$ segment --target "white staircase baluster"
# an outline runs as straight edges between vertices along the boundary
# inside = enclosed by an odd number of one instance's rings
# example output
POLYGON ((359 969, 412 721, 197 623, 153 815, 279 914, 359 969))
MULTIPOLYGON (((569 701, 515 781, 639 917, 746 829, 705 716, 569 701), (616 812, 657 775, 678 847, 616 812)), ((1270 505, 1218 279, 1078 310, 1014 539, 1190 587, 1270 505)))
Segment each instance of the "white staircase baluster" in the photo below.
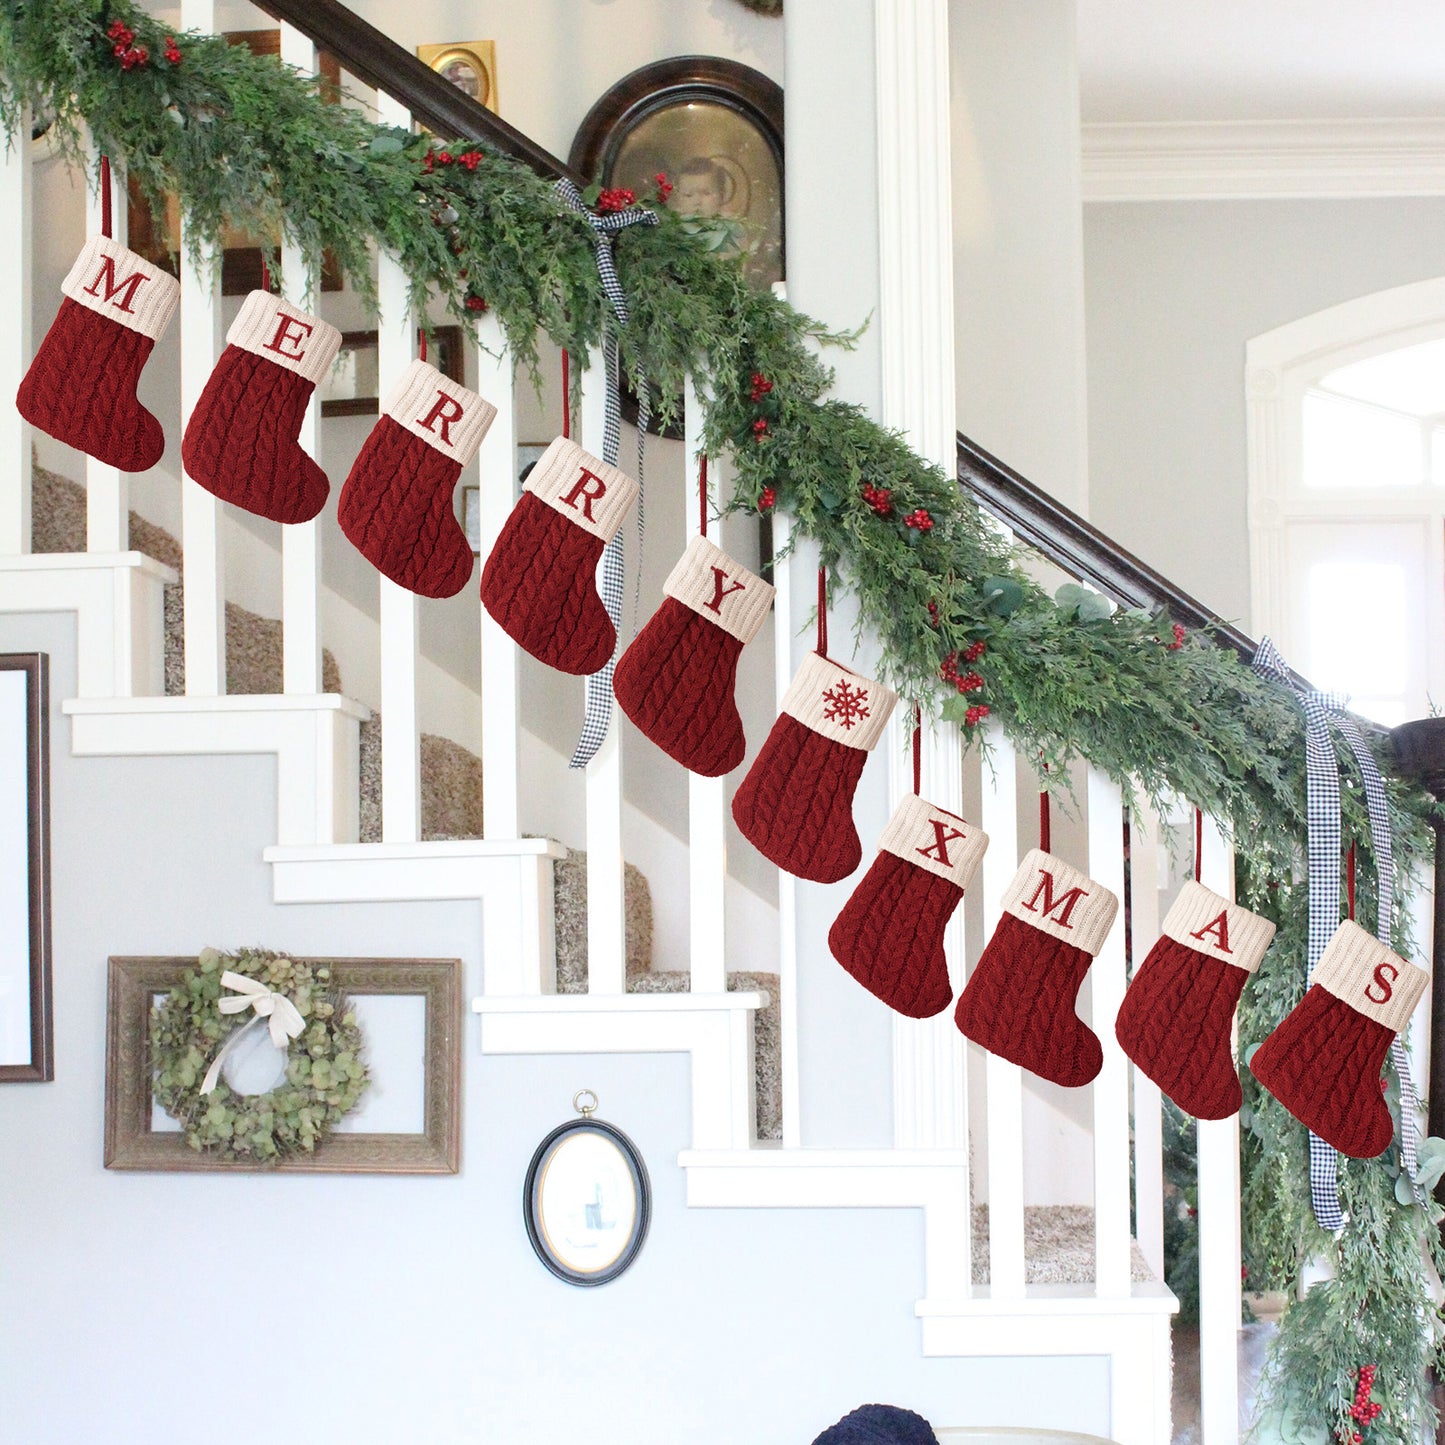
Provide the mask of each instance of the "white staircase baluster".
MULTIPOLYGON (((109 553, 124 551, 128 546, 128 475, 87 455, 84 462, 87 511, 87 551, 109 553)), ((128 243, 128 219, 127 190, 124 168, 112 162, 111 173, 112 228, 114 240, 123 245, 128 243)), ((86 236, 101 234, 103 198, 97 169, 95 187, 87 189, 86 210, 86 236)), ((92 150, 92 164, 98 168, 100 156, 92 150)))
MULTIPOLYGON (((586 820, 589 992, 593 994, 622 994, 625 990, 624 862, 622 848, 622 780, 621 729, 615 706, 605 739, 586 769, 586 820)), ((591 354, 581 380, 581 446, 600 458, 603 451, 607 386, 601 351, 591 354)), ((622 525, 635 550, 635 532, 631 512, 622 525)), ((637 567, 637 557, 628 557, 629 569, 637 567)), ((598 561, 599 590, 603 563, 598 561)), ((624 591, 624 621, 627 610, 624 591)))
MULTIPOLYGON (((1200 1384, 1202 1445, 1238 1445, 1238 1338, 1242 1309, 1239 1147, 1238 1114, 1223 1120, 1198 1120, 1197 1149, 1200 1295, 1200 1384)), ((1228 900, 1235 897, 1233 852, 1213 819, 1204 819, 1200 882, 1228 900)))
MULTIPOLYGON (((322 649, 320 633, 320 555, 319 520, 282 527, 283 688, 286 693, 316 694, 322 691, 322 649)), ((282 295, 289 303, 315 312, 319 310, 319 257, 307 256, 300 247, 288 241, 282 248, 282 295)), ((283 22, 280 28, 280 60, 308 76, 317 74, 317 47, 300 30, 283 22)), ((298 443, 307 454, 317 457, 320 443, 320 407, 313 393, 302 424, 298 443)))
MULTIPOLYGON (((1135 1066, 1131 1066, 1133 1097, 1136 1238, 1145 1260, 1159 1280, 1164 1278, 1162 1105, 1159 1087, 1135 1066)), ((1145 803, 1133 809, 1130 821, 1130 900, 1133 968, 1135 974, 1159 935, 1159 865, 1162 840, 1160 819, 1145 803)))
MULTIPOLYGON (((1102 1298, 1127 1297, 1131 1291, 1129 1112, 1129 1064, 1115 1038, 1115 1020, 1126 989, 1122 915, 1115 922, 1090 971, 1091 1025, 1103 1048, 1103 1065, 1092 1085, 1094 1171, 1096 1293, 1102 1298)), ((1087 779, 1089 876, 1115 893, 1122 902, 1124 893, 1123 810, 1120 786, 1090 767, 1087 779)))
MULTIPOLYGON (((797 879, 780 869, 777 876, 779 945, 779 1012, 781 1077, 782 1141, 786 1150, 803 1147, 799 1058, 797 912, 797 879)), ((780 703, 792 680, 792 656, 793 562, 782 559, 792 541, 792 525, 786 515, 774 512, 772 523, 774 606, 773 623, 775 703, 780 703)))
MULTIPOLYGON (((994 1299, 1023 1297, 1025 1281, 1025 1254, 1024 1245, 1022 1072, 1020 1067, 988 1052, 985 1065, 988 1173, 990 1296, 994 1299)), ((999 902, 1019 865, 1016 752, 999 727, 990 725, 988 741, 991 751, 984 765, 981 825, 991 842, 980 866, 985 937, 991 937, 1002 917, 999 902)))
MULTIPOLYGON (((520 837, 519 783, 520 648, 481 606, 481 680, 484 836, 491 841, 520 837)), ((477 390, 497 408, 497 415, 479 452, 479 514, 480 572, 518 497, 513 361, 503 332, 493 313, 486 313, 479 328, 477 390)))
MULTIPOLYGON (((384 576, 380 578, 380 685, 382 720, 382 835, 385 843, 416 842, 421 837, 419 737, 417 715, 418 610, 416 596, 384 576)), ((409 281, 399 263, 384 250, 378 257, 379 344, 378 351, 378 396, 385 397, 415 355, 415 324, 409 304, 409 281)), ((378 92, 377 111, 380 123, 410 129, 410 111, 390 97, 378 92)))
MULTIPOLYGON (((705 778, 689 771, 689 904, 691 991, 719 993, 726 991, 725 892, 727 873, 725 778, 705 778)), ((685 535, 700 533, 699 491, 702 448, 702 405, 690 381, 685 390, 684 498, 687 509, 685 535)), ((713 495, 722 495, 714 462, 709 489, 713 495)), ((720 522, 709 521, 715 535, 720 529, 720 522)))
POLYGON ((15 135, 0 153, 0 222, 3 226, 5 252, 26 284, 8 287, 0 300, 0 395, 6 399, 0 410, 0 555, 23 555, 31 551, 31 429, 11 403, 31 362, 31 229, 34 220, 32 202, 31 116, 28 108, 21 108, 15 135))

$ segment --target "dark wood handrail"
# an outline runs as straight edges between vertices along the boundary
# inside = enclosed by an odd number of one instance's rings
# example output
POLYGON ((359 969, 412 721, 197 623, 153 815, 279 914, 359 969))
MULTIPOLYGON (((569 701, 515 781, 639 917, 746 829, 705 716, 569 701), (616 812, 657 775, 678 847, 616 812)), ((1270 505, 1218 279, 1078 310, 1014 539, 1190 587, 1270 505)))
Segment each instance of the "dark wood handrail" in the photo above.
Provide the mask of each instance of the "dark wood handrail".
POLYGON ((957 477, 982 506, 1037 551, 1070 574, 1088 582, 1119 603, 1131 607, 1165 607, 1171 619, 1191 628, 1212 627, 1215 636, 1248 663, 1257 649, 1257 643, 1086 521, 961 433, 957 436, 957 477))
POLYGON ((336 0, 258 0, 259 8, 305 34, 317 47, 335 56, 343 69, 405 105, 419 124, 445 138, 478 140, 524 163, 546 179, 571 178, 581 189, 589 184, 560 159, 458 89, 414 55, 336 0))

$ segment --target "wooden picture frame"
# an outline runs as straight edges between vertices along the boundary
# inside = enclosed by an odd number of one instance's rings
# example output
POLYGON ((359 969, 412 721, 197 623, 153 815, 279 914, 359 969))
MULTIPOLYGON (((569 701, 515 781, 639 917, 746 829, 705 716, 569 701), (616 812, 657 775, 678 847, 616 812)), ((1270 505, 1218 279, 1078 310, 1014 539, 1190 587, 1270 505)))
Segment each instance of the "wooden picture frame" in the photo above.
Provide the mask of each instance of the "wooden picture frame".
POLYGON ((0 654, 0 1082, 48 1082, 54 1078, 49 833, 49 674, 47 653, 0 654))
POLYGON ((153 1004, 198 963, 194 957, 110 957, 108 965, 104 1162, 107 1169, 165 1172, 222 1172, 456 1174, 460 1165, 462 1047, 462 965, 459 959, 309 959, 305 962, 329 964, 336 987, 349 996, 418 995, 425 999, 423 1133, 358 1133, 334 1130, 311 1153, 270 1165, 246 1164, 194 1151, 182 1133, 152 1129, 153 1102, 149 1020, 153 1004))
POLYGON ((499 113, 495 43, 492 39, 417 46, 416 53, 418 58, 476 102, 495 113, 499 113))
MULTIPOLYGON (((373 329, 343 332, 341 346, 329 376, 323 378, 318 388, 322 418, 379 415, 380 404, 377 392, 376 354, 379 347, 379 332, 373 329)), ((460 325, 451 324, 430 328, 429 358, 442 374, 460 385, 465 385, 465 355, 463 330, 460 325)))
MULTIPOLYGON (((784 150, 784 101, 782 88, 761 72, 725 58, 693 55, 647 64, 622 79, 594 103, 575 135, 568 158, 570 167, 605 187, 629 188, 644 200, 655 193, 655 174, 665 172, 674 186, 666 206, 676 214, 692 218, 721 254, 741 254, 749 281, 765 290, 785 277, 784 150)), ((675 399, 675 420, 664 427, 654 419, 648 428, 653 434, 682 439, 682 398, 675 399)), ((622 389, 623 415, 635 426, 638 416, 636 398, 625 383, 622 389)))

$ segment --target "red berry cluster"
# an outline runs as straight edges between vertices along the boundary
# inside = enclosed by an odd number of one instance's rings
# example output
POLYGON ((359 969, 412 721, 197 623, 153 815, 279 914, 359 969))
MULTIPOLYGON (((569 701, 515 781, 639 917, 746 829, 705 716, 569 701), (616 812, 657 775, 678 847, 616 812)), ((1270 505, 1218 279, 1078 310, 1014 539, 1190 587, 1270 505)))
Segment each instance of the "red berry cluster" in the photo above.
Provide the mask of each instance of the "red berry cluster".
POLYGON ((761 491, 757 503, 759 511, 770 511, 776 503, 776 490, 769 485, 761 491))
POLYGON ((171 66, 179 66, 182 61, 182 54, 173 37, 167 35, 164 53, 164 57, 171 66))
POLYGON ((774 388, 774 383, 760 372, 753 372, 750 379, 751 385, 750 398, 754 404, 760 403, 774 388))
POLYGON ((990 714, 989 706, 982 704, 969 706, 965 715, 965 722, 967 726, 975 726, 990 714))
MULTIPOLYGON (((1370 1400, 1376 1374, 1376 1366, 1368 1363, 1359 1369, 1354 1400, 1348 1413, 1360 1426, 1369 1426, 1382 1412, 1382 1406, 1370 1400)), ((1351 1436, 1352 1445, 1360 1445, 1363 1436, 1357 1429, 1351 1436)))
MULTIPOLYGON (((145 46, 134 46, 135 32, 118 18, 107 31, 107 36, 112 42, 112 53, 120 62, 122 69, 128 72, 138 67, 143 67, 148 63, 149 53, 145 46)), ((171 52, 174 48, 174 42, 168 38, 167 58, 171 60, 171 52)), ((179 60, 179 51, 175 51, 174 64, 179 60)))
POLYGON ((986 643, 982 640, 976 640, 965 649, 963 655, 966 662, 973 663, 983 656, 986 650, 986 643))
POLYGON ((929 532, 934 527, 934 520, 926 509, 918 508, 903 518, 904 526, 923 532, 929 532))
POLYGON ((939 626, 939 613, 938 604, 931 600, 927 605, 931 625, 935 628, 939 626))
POLYGON ((423 173, 431 174, 437 167, 446 167, 457 164, 469 171, 475 171, 484 158, 483 153, 474 149, 455 155, 449 151, 428 151, 422 158, 423 173))
POLYGON ((623 188, 602 189, 599 195, 595 210, 600 214, 610 214, 623 212, 636 204, 636 195, 632 190, 623 188))
POLYGON ((1168 650, 1174 651, 1182 649, 1186 634, 1186 629, 1180 623, 1174 623, 1172 629, 1172 640, 1166 645, 1168 650))
POLYGON ((753 421, 752 426, 752 430, 755 438, 759 441, 763 440, 767 435, 769 431, 769 424, 766 418, 760 417, 753 421))
POLYGON ((478 313, 482 313, 488 311, 488 303, 483 297, 476 295, 468 295, 465 299, 464 305, 467 310, 478 313))
POLYGON ((960 673, 958 665, 959 657, 958 652, 949 652, 940 667, 940 677, 945 681, 954 684, 961 695, 981 689, 984 685, 984 679, 975 671, 960 673))
POLYGON ((876 488, 870 485, 864 485, 862 489, 862 495, 865 502, 879 517, 887 517, 892 513, 891 490, 884 488, 876 488))
POLYGON ((661 205, 666 204, 674 188, 666 173, 659 171, 653 178, 656 185, 656 202, 661 205))

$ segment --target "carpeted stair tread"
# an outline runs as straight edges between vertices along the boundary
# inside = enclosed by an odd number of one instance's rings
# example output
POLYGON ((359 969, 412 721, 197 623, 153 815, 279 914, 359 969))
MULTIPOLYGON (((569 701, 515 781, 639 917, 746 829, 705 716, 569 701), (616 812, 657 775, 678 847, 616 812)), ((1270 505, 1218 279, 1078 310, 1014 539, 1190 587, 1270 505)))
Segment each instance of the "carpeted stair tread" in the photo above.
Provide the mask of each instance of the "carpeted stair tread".
MULTIPOLYGON (((1095 1278, 1094 1209, 1090 1206, 1033 1206, 1024 1206, 1025 1283, 1045 1285, 1093 1283, 1095 1278)), ((980 1203, 972 1208, 972 1280, 975 1285, 990 1283, 989 1244, 989 1205, 980 1203)), ((1136 1241, 1131 1240, 1131 1279, 1136 1283, 1156 1280, 1136 1241)))

